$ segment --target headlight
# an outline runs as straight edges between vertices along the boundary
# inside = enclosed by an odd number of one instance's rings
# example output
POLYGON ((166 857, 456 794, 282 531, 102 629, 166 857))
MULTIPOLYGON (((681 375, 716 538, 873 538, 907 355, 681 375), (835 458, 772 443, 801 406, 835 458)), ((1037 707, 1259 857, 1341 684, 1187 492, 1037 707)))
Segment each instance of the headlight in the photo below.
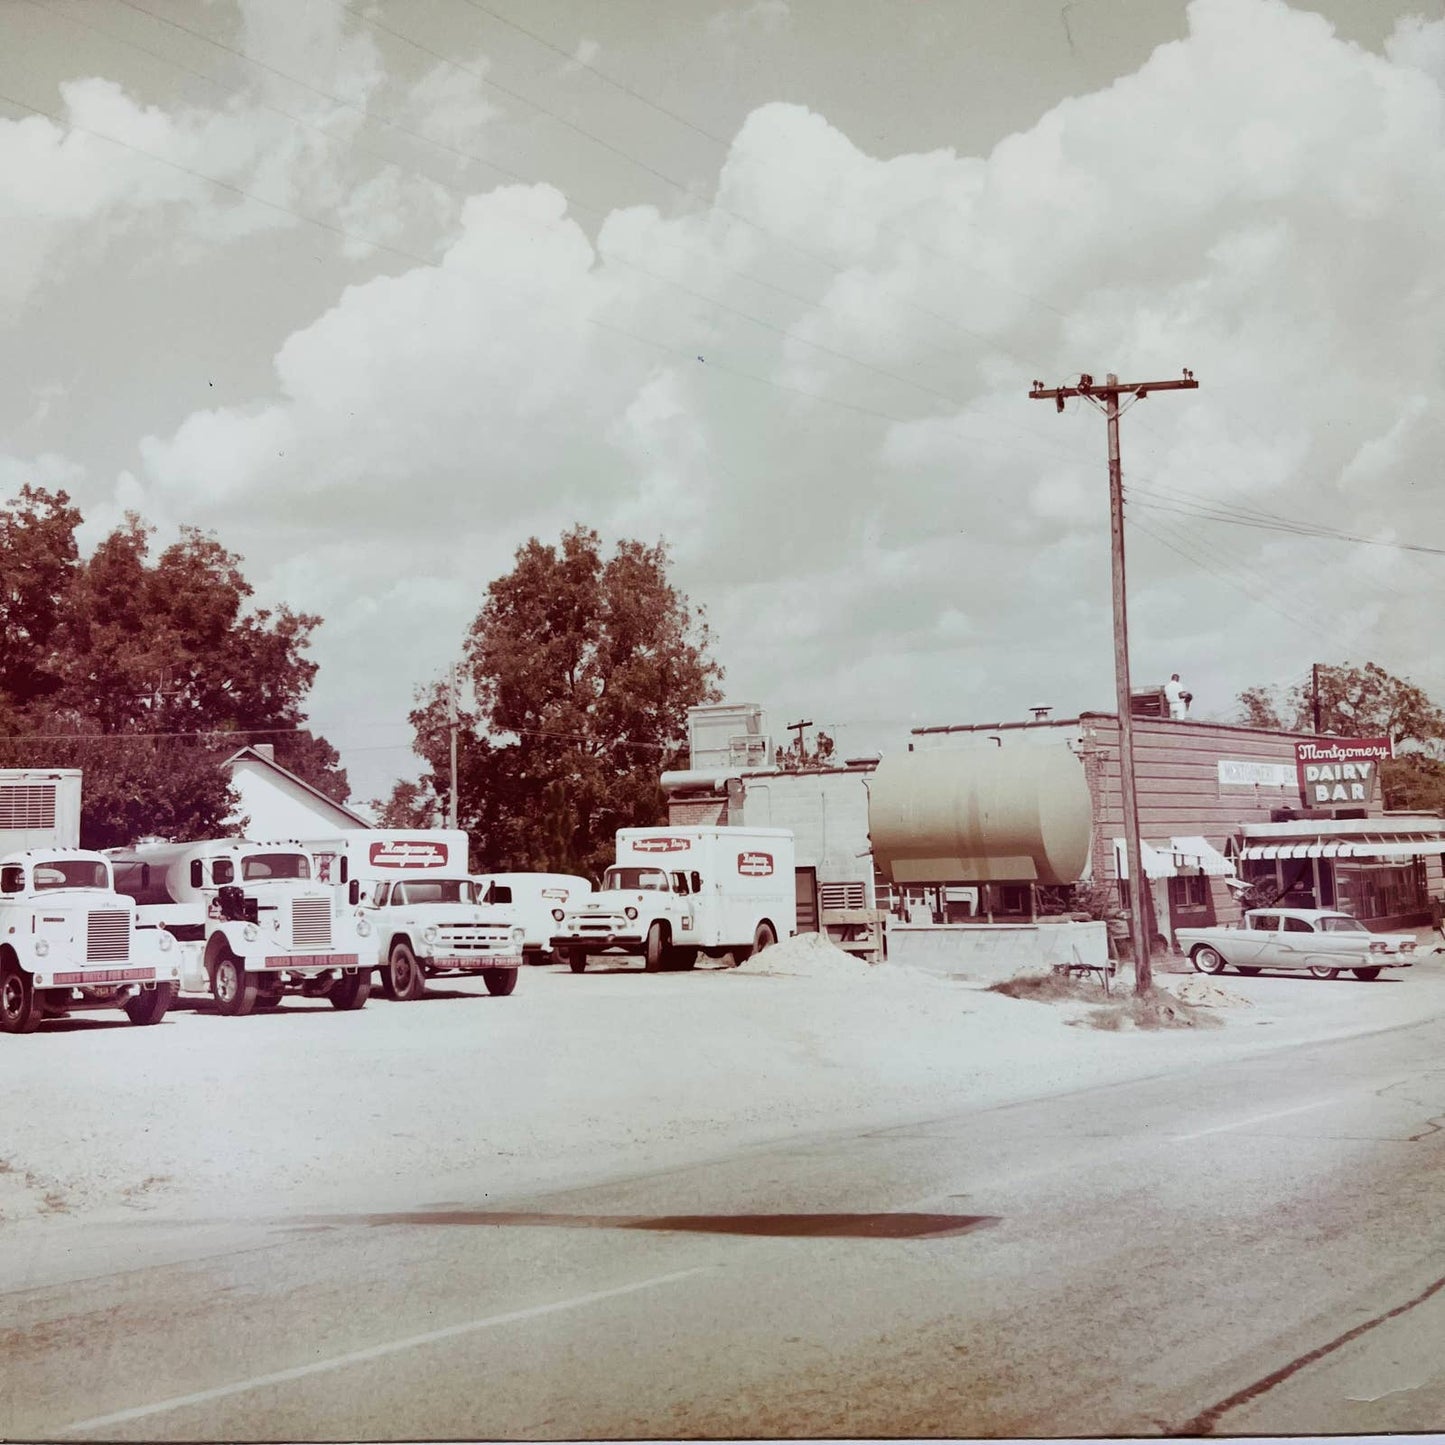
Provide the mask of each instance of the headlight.
POLYGON ((248 941, 255 941, 259 936, 259 929, 257 925, 253 923, 247 923, 243 929, 243 937, 248 941))
POLYGON ((42 957, 47 956, 49 952, 49 946, 48 941, 43 938, 35 940, 34 951, 37 956, 42 957))
POLYGON ((174 940, 171 934, 164 929, 158 930, 158 942, 160 950, 164 952, 171 950, 174 945, 174 940))
POLYGON ((512 942, 515 947, 520 949, 525 941, 525 934, 524 930, 517 928, 512 931, 512 942))
POLYGON ((624 910, 626 917, 630 920, 636 920, 638 916, 638 910, 632 906, 627 906, 624 910))
POLYGON ((368 920, 364 918, 358 918, 356 921, 356 932, 359 937, 369 937, 372 931, 371 926, 368 920))
POLYGON ((429 925, 423 930, 422 937, 423 941, 430 943, 435 943, 439 937, 439 932, 436 925, 429 925))
POLYGON ((565 911, 559 908, 554 908, 552 911, 553 920, 559 923, 563 922, 565 918, 565 911))

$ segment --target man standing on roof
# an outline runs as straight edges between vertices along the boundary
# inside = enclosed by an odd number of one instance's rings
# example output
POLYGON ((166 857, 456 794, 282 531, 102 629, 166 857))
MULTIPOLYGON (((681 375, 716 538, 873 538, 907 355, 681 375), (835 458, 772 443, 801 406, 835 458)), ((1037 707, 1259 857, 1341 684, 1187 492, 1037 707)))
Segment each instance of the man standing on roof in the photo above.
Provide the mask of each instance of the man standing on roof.
POLYGON ((1174 720, 1184 720, 1187 716, 1188 707, 1192 699, 1192 694, 1185 690, 1180 680, 1180 676, 1176 671, 1165 686, 1164 691, 1168 705, 1170 718, 1174 720))

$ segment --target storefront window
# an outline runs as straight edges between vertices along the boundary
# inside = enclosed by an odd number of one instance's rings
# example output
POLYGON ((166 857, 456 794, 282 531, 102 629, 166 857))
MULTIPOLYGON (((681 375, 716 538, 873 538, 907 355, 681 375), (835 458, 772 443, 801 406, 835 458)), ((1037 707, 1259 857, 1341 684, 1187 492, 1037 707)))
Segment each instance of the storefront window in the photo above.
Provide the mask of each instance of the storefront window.
POLYGON ((1423 912, 1428 909, 1423 863, 1419 859, 1402 864, 1355 862, 1338 862, 1335 867, 1336 905, 1341 911, 1358 918, 1377 918, 1423 912))

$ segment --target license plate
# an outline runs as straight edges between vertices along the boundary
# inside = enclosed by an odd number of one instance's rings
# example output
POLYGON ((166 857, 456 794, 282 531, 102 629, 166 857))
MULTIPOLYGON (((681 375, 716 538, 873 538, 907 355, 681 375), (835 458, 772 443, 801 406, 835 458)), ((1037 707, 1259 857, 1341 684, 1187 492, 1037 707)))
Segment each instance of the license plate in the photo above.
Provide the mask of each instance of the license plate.
POLYGON ((264 962, 264 967, 270 969, 288 969, 354 967, 358 966, 358 955, 354 953, 346 954, 302 954, 275 956, 267 956, 264 962))

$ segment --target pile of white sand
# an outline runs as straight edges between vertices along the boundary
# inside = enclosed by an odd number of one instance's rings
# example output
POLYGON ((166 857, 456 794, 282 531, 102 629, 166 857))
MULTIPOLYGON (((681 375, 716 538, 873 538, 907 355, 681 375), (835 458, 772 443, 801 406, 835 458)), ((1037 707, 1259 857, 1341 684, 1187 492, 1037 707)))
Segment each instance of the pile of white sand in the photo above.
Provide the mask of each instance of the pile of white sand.
POLYGON ((874 965, 837 947, 820 932, 804 932, 757 953, 739 966, 747 973, 800 977, 836 978, 863 977, 872 974, 874 965))
POLYGON ((1182 1002, 1207 1008, 1252 1007, 1252 1001, 1240 995, 1227 990, 1204 975, 1196 975, 1178 980, 1171 979, 1166 982, 1170 992, 1182 1002))

